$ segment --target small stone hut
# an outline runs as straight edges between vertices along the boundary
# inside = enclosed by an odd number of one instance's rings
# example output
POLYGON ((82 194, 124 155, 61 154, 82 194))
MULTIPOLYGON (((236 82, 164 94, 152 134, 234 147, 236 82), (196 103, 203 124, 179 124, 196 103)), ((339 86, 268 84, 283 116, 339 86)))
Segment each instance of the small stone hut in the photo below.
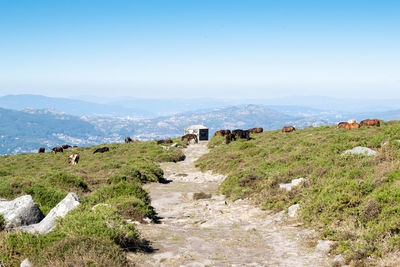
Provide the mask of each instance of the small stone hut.
POLYGON ((209 137, 209 129, 203 125, 193 125, 186 127, 184 130, 184 135, 189 134, 196 134, 198 138, 199 141, 208 141, 209 137))

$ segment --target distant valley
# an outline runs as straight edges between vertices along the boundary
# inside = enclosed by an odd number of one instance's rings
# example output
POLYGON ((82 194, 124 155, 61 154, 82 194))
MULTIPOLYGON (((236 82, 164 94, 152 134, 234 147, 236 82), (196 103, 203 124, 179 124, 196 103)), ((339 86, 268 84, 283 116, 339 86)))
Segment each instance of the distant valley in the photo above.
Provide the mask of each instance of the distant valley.
POLYGON ((352 118, 359 120, 367 118, 377 118, 387 120, 400 119, 400 109, 396 109, 384 111, 363 109, 357 112, 352 109, 345 111, 293 105, 287 105, 239 104, 229 105, 230 101, 214 100, 208 102, 204 100, 194 99, 185 101, 181 99, 168 99, 162 104, 161 99, 147 100, 136 108, 128 101, 115 101, 111 104, 86 102, 81 100, 24 95, 16 95, 0 97, 0 132, 0 154, 13 154, 27 152, 36 152, 39 147, 43 146, 48 149, 63 144, 83 146, 95 145, 103 143, 122 142, 126 136, 141 140, 148 140, 182 136, 184 127, 194 124, 203 124, 210 128, 210 136, 218 129, 229 129, 262 127, 266 130, 279 129, 286 125, 293 125, 297 128, 305 128, 311 126, 331 125, 352 118), (170 111, 161 116, 155 115, 168 110, 168 106, 170 111))

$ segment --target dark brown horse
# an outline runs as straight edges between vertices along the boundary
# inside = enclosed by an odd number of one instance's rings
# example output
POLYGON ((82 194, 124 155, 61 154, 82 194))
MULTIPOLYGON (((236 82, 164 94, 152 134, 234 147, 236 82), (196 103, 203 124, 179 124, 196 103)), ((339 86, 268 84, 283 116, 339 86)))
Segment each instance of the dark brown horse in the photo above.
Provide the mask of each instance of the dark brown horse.
POLYGON ((61 147, 55 147, 51 150, 56 153, 59 152, 63 153, 63 148, 61 147))
POLYGON ((130 138, 130 137, 126 137, 125 139, 125 143, 129 143, 134 141, 130 138))
POLYGON ((228 134, 225 136, 226 140, 226 144, 228 144, 233 140, 237 141, 236 140, 236 136, 232 134, 228 134))
POLYGON ((40 147, 38 153, 45 153, 45 147, 40 147))
POLYGON ((375 126, 380 127, 380 121, 377 119, 367 119, 360 122, 360 127, 363 126, 375 126))
POLYGON ((223 136, 224 136, 231 133, 231 131, 229 130, 220 130, 216 132, 215 132, 214 136, 220 136, 218 135, 223 136))
POLYGON ((166 139, 168 140, 159 140, 158 139, 157 144, 171 144, 174 142, 170 139, 166 139))
POLYGON ((284 128, 283 126, 282 133, 291 132, 295 131, 296 130, 294 126, 285 126, 284 128))
POLYGON ((64 149, 68 149, 73 147, 72 146, 65 144, 66 145, 62 145, 63 150, 64 149))
POLYGON ((189 140, 187 141, 190 142, 190 140, 194 139, 196 144, 197 142, 198 144, 198 140, 197 135, 193 134, 187 134, 183 136, 182 135, 181 141, 183 141, 185 139, 189 140))

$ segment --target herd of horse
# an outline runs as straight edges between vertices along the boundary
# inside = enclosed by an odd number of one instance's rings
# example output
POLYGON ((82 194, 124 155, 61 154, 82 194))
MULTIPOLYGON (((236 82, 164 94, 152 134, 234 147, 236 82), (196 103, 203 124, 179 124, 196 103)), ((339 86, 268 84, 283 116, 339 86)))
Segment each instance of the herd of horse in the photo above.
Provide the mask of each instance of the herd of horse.
MULTIPOLYGON (((260 128, 253 128, 246 130, 239 129, 233 130, 220 130, 215 132, 214 136, 224 136, 226 144, 228 144, 239 139, 251 140, 250 134, 257 134, 263 132, 263 128, 259 127, 260 128)), ((337 129, 342 128, 350 130, 359 128, 365 126, 369 127, 374 126, 380 127, 380 120, 376 119, 367 119, 358 123, 354 120, 350 120, 347 122, 339 122, 337 125, 337 129)), ((57 153, 63 153, 65 149, 76 148, 78 146, 63 145, 61 146, 52 148, 52 152, 57 153)), ((198 144, 198 136, 195 134, 187 134, 181 137, 182 142, 186 139, 189 143, 192 139, 198 144)), ((286 126, 282 128, 282 133, 287 133, 292 132, 296 130, 294 126, 286 126)), ((95 150, 92 154, 99 153, 109 152, 109 147, 103 147, 95 150)), ((163 140, 157 140, 156 143, 159 144, 172 144, 174 140, 168 139, 163 140)), ((73 154, 74 158, 69 158, 68 162, 71 163, 71 159, 76 164, 79 160, 79 156, 77 153, 75 159, 75 154, 73 154)), ((133 140, 129 137, 125 137, 125 143, 140 142, 139 140, 133 140)), ((45 153, 45 148, 40 146, 38 153, 45 153)))
POLYGON ((237 129, 232 131, 232 132, 229 130, 220 130, 216 132, 215 132, 214 136, 225 136, 226 142, 226 144, 228 144, 233 141, 236 141, 237 138, 242 139, 250 140, 250 133, 261 133, 263 132, 263 128, 252 128, 247 130, 237 129))
POLYGON ((368 119, 364 120, 359 123, 358 123, 354 120, 350 120, 347 122, 342 122, 338 123, 337 128, 344 128, 349 130, 359 128, 363 126, 368 126, 366 127, 375 126, 380 127, 380 120, 376 119, 368 119))
MULTIPOLYGON (((238 138, 250 140, 250 132, 255 134, 263 132, 263 128, 253 128, 247 130, 237 129, 232 131, 230 130, 220 130, 215 132, 214 136, 225 136, 226 144, 230 143, 238 138)), ((342 122, 338 123, 337 128, 352 129, 359 128, 363 126, 369 127, 374 126, 380 127, 380 120, 376 119, 367 119, 358 123, 354 120, 350 120, 347 122, 342 122)), ((297 130, 294 126, 286 126, 282 128, 282 133, 287 133, 292 132, 297 130)))

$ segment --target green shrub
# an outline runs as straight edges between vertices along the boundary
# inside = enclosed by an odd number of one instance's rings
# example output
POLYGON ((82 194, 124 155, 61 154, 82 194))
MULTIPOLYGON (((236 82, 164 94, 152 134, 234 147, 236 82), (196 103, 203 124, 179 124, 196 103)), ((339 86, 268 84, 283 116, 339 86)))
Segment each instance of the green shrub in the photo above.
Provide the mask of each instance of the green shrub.
POLYGON ((32 195, 33 198, 35 202, 36 202, 43 213, 45 215, 63 199, 68 193, 67 191, 47 186, 43 184, 35 184, 30 187, 25 189, 25 193, 32 195))
POLYGON ((4 217, 3 214, 0 214, 0 231, 3 231, 5 228, 6 222, 4 217))

